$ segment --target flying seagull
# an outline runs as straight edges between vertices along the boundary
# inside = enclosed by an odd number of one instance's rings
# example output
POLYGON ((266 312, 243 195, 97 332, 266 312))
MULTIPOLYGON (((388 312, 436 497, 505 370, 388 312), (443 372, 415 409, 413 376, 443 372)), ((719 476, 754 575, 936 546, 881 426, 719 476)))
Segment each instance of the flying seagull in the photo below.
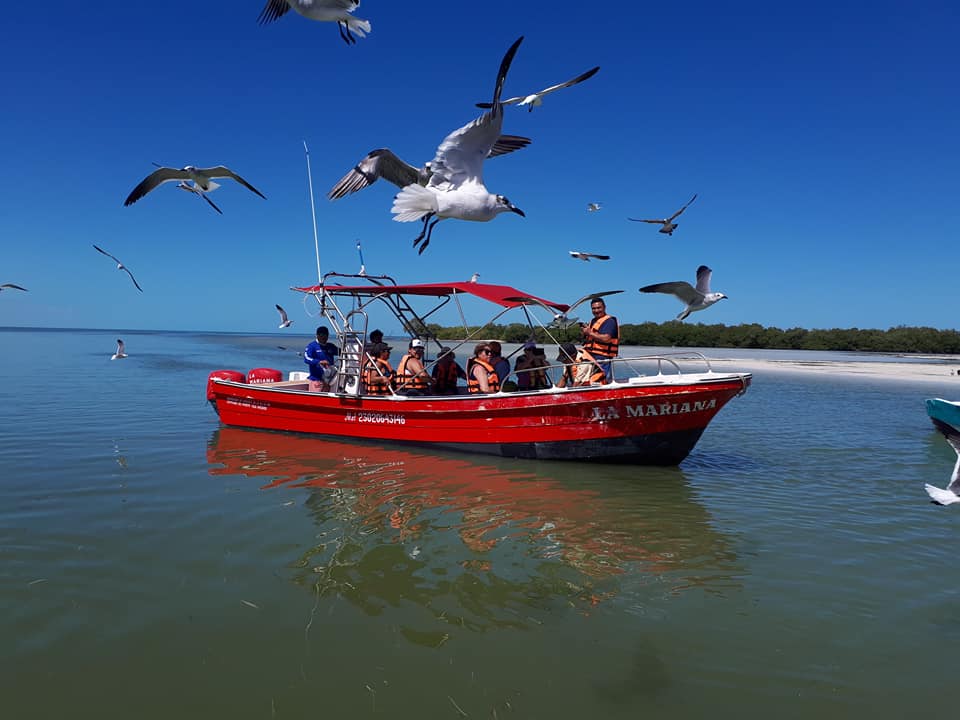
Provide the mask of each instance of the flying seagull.
POLYGON ((628 220, 655 224, 660 224, 663 226, 658 232, 664 233, 672 236, 673 232, 679 225, 673 222, 697 197, 696 193, 690 201, 668 218, 664 219, 644 219, 628 218, 628 220))
POLYGON ((121 339, 117 339, 117 348, 115 354, 112 355, 110 359, 114 360, 126 358, 128 357, 125 351, 125 347, 124 343, 121 339))
POLYGON ((354 17, 351 13, 359 7, 361 0, 268 0, 258 19, 258 23, 262 25, 276 20, 285 14, 292 8, 301 15, 309 19, 320 21, 337 22, 341 38, 349 45, 356 42, 353 33, 362 38, 371 31, 371 25, 369 21, 354 17))
POLYGON ((117 269, 125 271, 130 277, 133 283, 139 291, 143 292, 142 288, 139 285, 130 270, 120 261, 114 256, 94 244, 93 247, 99 252, 113 259, 117 264, 117 269))
POLYGON ((365 265, 362 252, 360 240, 356 240, 356 247, 359 255, 360 263, 360 268, 357 275, 364 276, 366 275, 365 265))
POLYGON ((199 168, 188 165, 181 169, 166 167, 160 167, 139 183, 124 201, 124 206, 132 205, 151 191, 163 183, 171 181, 191 181, 201 191, 207 193, 221 186, 217 183, 212 178, 232 178, 262 198, 266 199, 264 195, 245 180, 225 166, 218 166, 207 168, 199 168))
POLYGON ((584 302, 610 295, 622 293, 622 290, 614 290, 591 293, 580 298, 570 305, 566 311, 559 312, 557 309, 548 305, 538 298, 527 296, 508 297, 504 299, 513 302, 517 302, 526 305, 537 305, 545 309, 553 315, 553 319, 551 324, 562 329, 574 324, 577 322, 577 318, 570 318, 568 314, 584 302))
POLYGON ((503 112, 500 97, 506 75, 518 47, 523 39, 521 35, 509 49, 502 60, 497 76, 491 109, 475 120, 449 134, 438 147, 430 166, 432 174, 426 186, 414 183, 406 185, 395 197, 392 209, 395 221, 402 222, 423 221, 423 229, 414 241, 414 247, 422 243, 418 251, 421 255, 429 244, 434 227, 441 219, 452 218, 486 223, 505 211, 513 212, 525 217, 525 213, 510 202, 505 196, 488 192, 482 180, 483 163, 501 134, 503 112))
POLYGON ((586 252, 574 251, 568 251, 571 257, 587 262, 591 261, 591 258, 599 260, 609 260, 611 256, 586 252))
POLYGON ((176 187, 185 191, 196 194, 208 203, 214 210, 220 214, 223 214, 219 207, 209 199, 206 193, 195 184, 188 181, 179 181, 176 187))
POLYGON ((288 327, 293 323, 288 318, 286 311, 278 304, 274 305, 279 312, 281 321, 278 327, 281 329, 288 327))
POLYGON ((925 488, 934 503, 941 505, 948 505, 960 502, 960 433, 950 425, 935 418, 931 418, 934 425, 944 436, 957 455, 957 459, 948 485, 944 490, 925 483, 925 488))
POLYGON ((597 202, 592 202, 587 204, 587 208, 588 212, 597 212, 601 207, 601 203, 597 202))
POLYGON ((0 292, 4 289, 14 289, 23 291, 27 291, 27 289, 18 285, 11 283, 0 284, 0 292))
MULTIPOLYGON (((336 200, 370 186, 380 178, 384 179, 400 188, 413 184, 427 185, 433 174, 431 162, 427 162, 419 169, 405 162, 388 149, 380 148, 370 152, 350 171, 334 185, 327 195, 330 200, 336 200)), ((488 157, 495 157, 513 152, 530 144, 531 140, 525 137, 510 135, 500 135, 488 153, 488 157)))
POLYGON ((704 310, 720 300, 728 298, 724 293, 710 292, 710 283, 712 271, 709 267, 702 265, 698 267, 696 275, 697 281, 696 287, 691 286, 688 282, 684 281, 669 282, 649 285, 639 288, 640 292, 649 293, 653 292, 671 294, 683 302, 686 306, 676 319, 682 321, 694 311, 704 310))
MULTIPOLYGON (((598 72, 600 68, 598 66, 566 82, 554 85, 530 95, 514 97, 501 101, 501 104, 506 105, 516 104, 519 106, 527 106, 528 112, 532 112, 533 108, 542 105, 544 96, 555 91, 572 86, 590 78, 598 72)), ((477 103, 476 106, 480 108, 492 108, 492 103, 477 103)))

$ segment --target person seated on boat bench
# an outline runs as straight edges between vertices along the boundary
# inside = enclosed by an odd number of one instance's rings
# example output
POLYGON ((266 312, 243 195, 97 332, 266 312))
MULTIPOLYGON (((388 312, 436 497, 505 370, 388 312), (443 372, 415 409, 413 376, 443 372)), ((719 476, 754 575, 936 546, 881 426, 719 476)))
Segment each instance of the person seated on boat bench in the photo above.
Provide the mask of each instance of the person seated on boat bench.
POLYGON ((479 393, 494 393, 500 390, 500 382, 496 371, 491 363, 492 351, 487 343, 480 343, 475 347, 474 356, 468 363, 468 392, 472 394, 479 393))
POLYGON ((310 342, 306 347, 303 354, 304 362, 309 366, 308 387, 309 392, 326 392, 330 390, 330 382, 335 372, 335 368, 333 364, 333 358, 326 352, 325 343, 328 331, 326 327, 321 326, 316 329, 316 340, 310 342))
POLYGON ((551 387, 544 368, 548 366, 543 350, 537 348, 535 343, 528 342, 523 345, 523 352, 516 360, 514 370, 517 380, 518 389, 522 391, 542 389, 551 387))
POLYGON ((396 372, 396 388, 398 394, 413 396, 426 395, 432 383, 432 376, 425 370, 422 359, 425 346, 423 341, 418 338, 413 338, 409 344, 408 353, 401 359, 396 372))
POLYGON ((496 341, 491 341, 486 343, 491 351, 491 356, 490 363, 494 368, 501 384, 507 379, 510 374, 510 362, 502 356, 502 348, 500 342, 496 341))
POLYGON ((376 329, 369 333, 368 340, 364 347, 364 352, 372 355, 373 346, 383 342, 383 331, 376 329))
POLYGON ((618 356, 619 338, 619 328, 617 318, 606 313, 605 301, 601 298, 594 297, 591 302, 591 310, 594 319, 588 324, 580 323, 582 334, 584 338, 583 348, 602 369, 605 376, 604 382, 609 384, 613 379, 612 359, 618 356))
POLYGON ((466 371, 455 361, 455 355, 448 346, 441 347, 439 358, 433 368, 432 373, 434 394, 441 395, 456 395, 458 388, 458 379, 467 380, 466 371))
POLYGON ((555 385, 559 388, 572 387, 578 384, 576 375, 577 365, 577 352, 575 344, 571 342, 565 342, 560 345, 556 361, 563 364, 563 373, 555 385))
POLYGON ((364 368, 363 377, 366 395, 390 395, 394 376, 394 372, 389 362, 389 356, 392 348, 385 343, 379 342, 371 348, 369 353, 372 359, 368 359, 364 368))

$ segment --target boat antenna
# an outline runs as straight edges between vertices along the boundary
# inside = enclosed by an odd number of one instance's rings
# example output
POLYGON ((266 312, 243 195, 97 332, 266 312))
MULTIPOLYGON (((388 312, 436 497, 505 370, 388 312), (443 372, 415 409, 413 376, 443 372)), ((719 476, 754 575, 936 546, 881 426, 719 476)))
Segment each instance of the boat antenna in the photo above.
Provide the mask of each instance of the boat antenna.
POLYGON ((315 244, 315 250, 318 280, 318 284, 322 284, 322 277, 321 273, 319 251, 317 227, 312 179, 309 150, 304 139, 303 144, 305 152, 308 177, 308 183, 313 224, 313 229, 315 244))
POLYGON ((363 258, 360 240, 358 239, 356 242, 356 247, 359 255, 360 263, 360 269, 358 274, 362 276, 366 275, 365 266, 363 258))

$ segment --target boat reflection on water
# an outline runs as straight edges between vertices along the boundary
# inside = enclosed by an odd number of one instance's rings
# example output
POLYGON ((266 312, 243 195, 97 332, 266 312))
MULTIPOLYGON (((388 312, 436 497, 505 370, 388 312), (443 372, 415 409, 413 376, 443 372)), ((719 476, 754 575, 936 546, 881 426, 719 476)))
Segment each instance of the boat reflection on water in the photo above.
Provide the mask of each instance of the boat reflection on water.
MULTIPOLYGON (((321 531, 301 557, 290 563, 300 571, 297 580, 345 595, 373 613, 381 602, 413 601, 442 611, 441 597, 453 595, 489 622, 491 606, 507 608, 519 600, 552 602, 561 599, 586 607, 621 594, 626 577, 670 595, 695 586, 719 592, 737 585, 738 570, 730 541, 713 528, 707 511, 693 499, 683 475, 678 468, 598 467, 471 457, 324 440, 308 436, 224 427, 212 433, 207 454, 210 475, 240 475, 263 479, 262 489, 310 488, 305 504, 321 531)), ((464 614, 464 607, 449 609, 464 614)))

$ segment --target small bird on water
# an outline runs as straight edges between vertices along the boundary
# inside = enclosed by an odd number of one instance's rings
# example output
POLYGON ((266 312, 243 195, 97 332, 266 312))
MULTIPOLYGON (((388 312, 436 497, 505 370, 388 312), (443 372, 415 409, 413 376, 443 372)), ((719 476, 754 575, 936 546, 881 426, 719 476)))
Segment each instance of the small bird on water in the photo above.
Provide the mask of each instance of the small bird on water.
POLYGON ((672 294, 687 306, 675 319, 682 321, 694 311, 704 310, 720 300, 728 298, 724 293, 710 292, 710 282, 712 275, 712 269, 702 264, 696 271, 697 283, 695 287, 684 281, 678 281, 654 284, 642 287, 638 290, 644 293, 659 293, 672 294))

